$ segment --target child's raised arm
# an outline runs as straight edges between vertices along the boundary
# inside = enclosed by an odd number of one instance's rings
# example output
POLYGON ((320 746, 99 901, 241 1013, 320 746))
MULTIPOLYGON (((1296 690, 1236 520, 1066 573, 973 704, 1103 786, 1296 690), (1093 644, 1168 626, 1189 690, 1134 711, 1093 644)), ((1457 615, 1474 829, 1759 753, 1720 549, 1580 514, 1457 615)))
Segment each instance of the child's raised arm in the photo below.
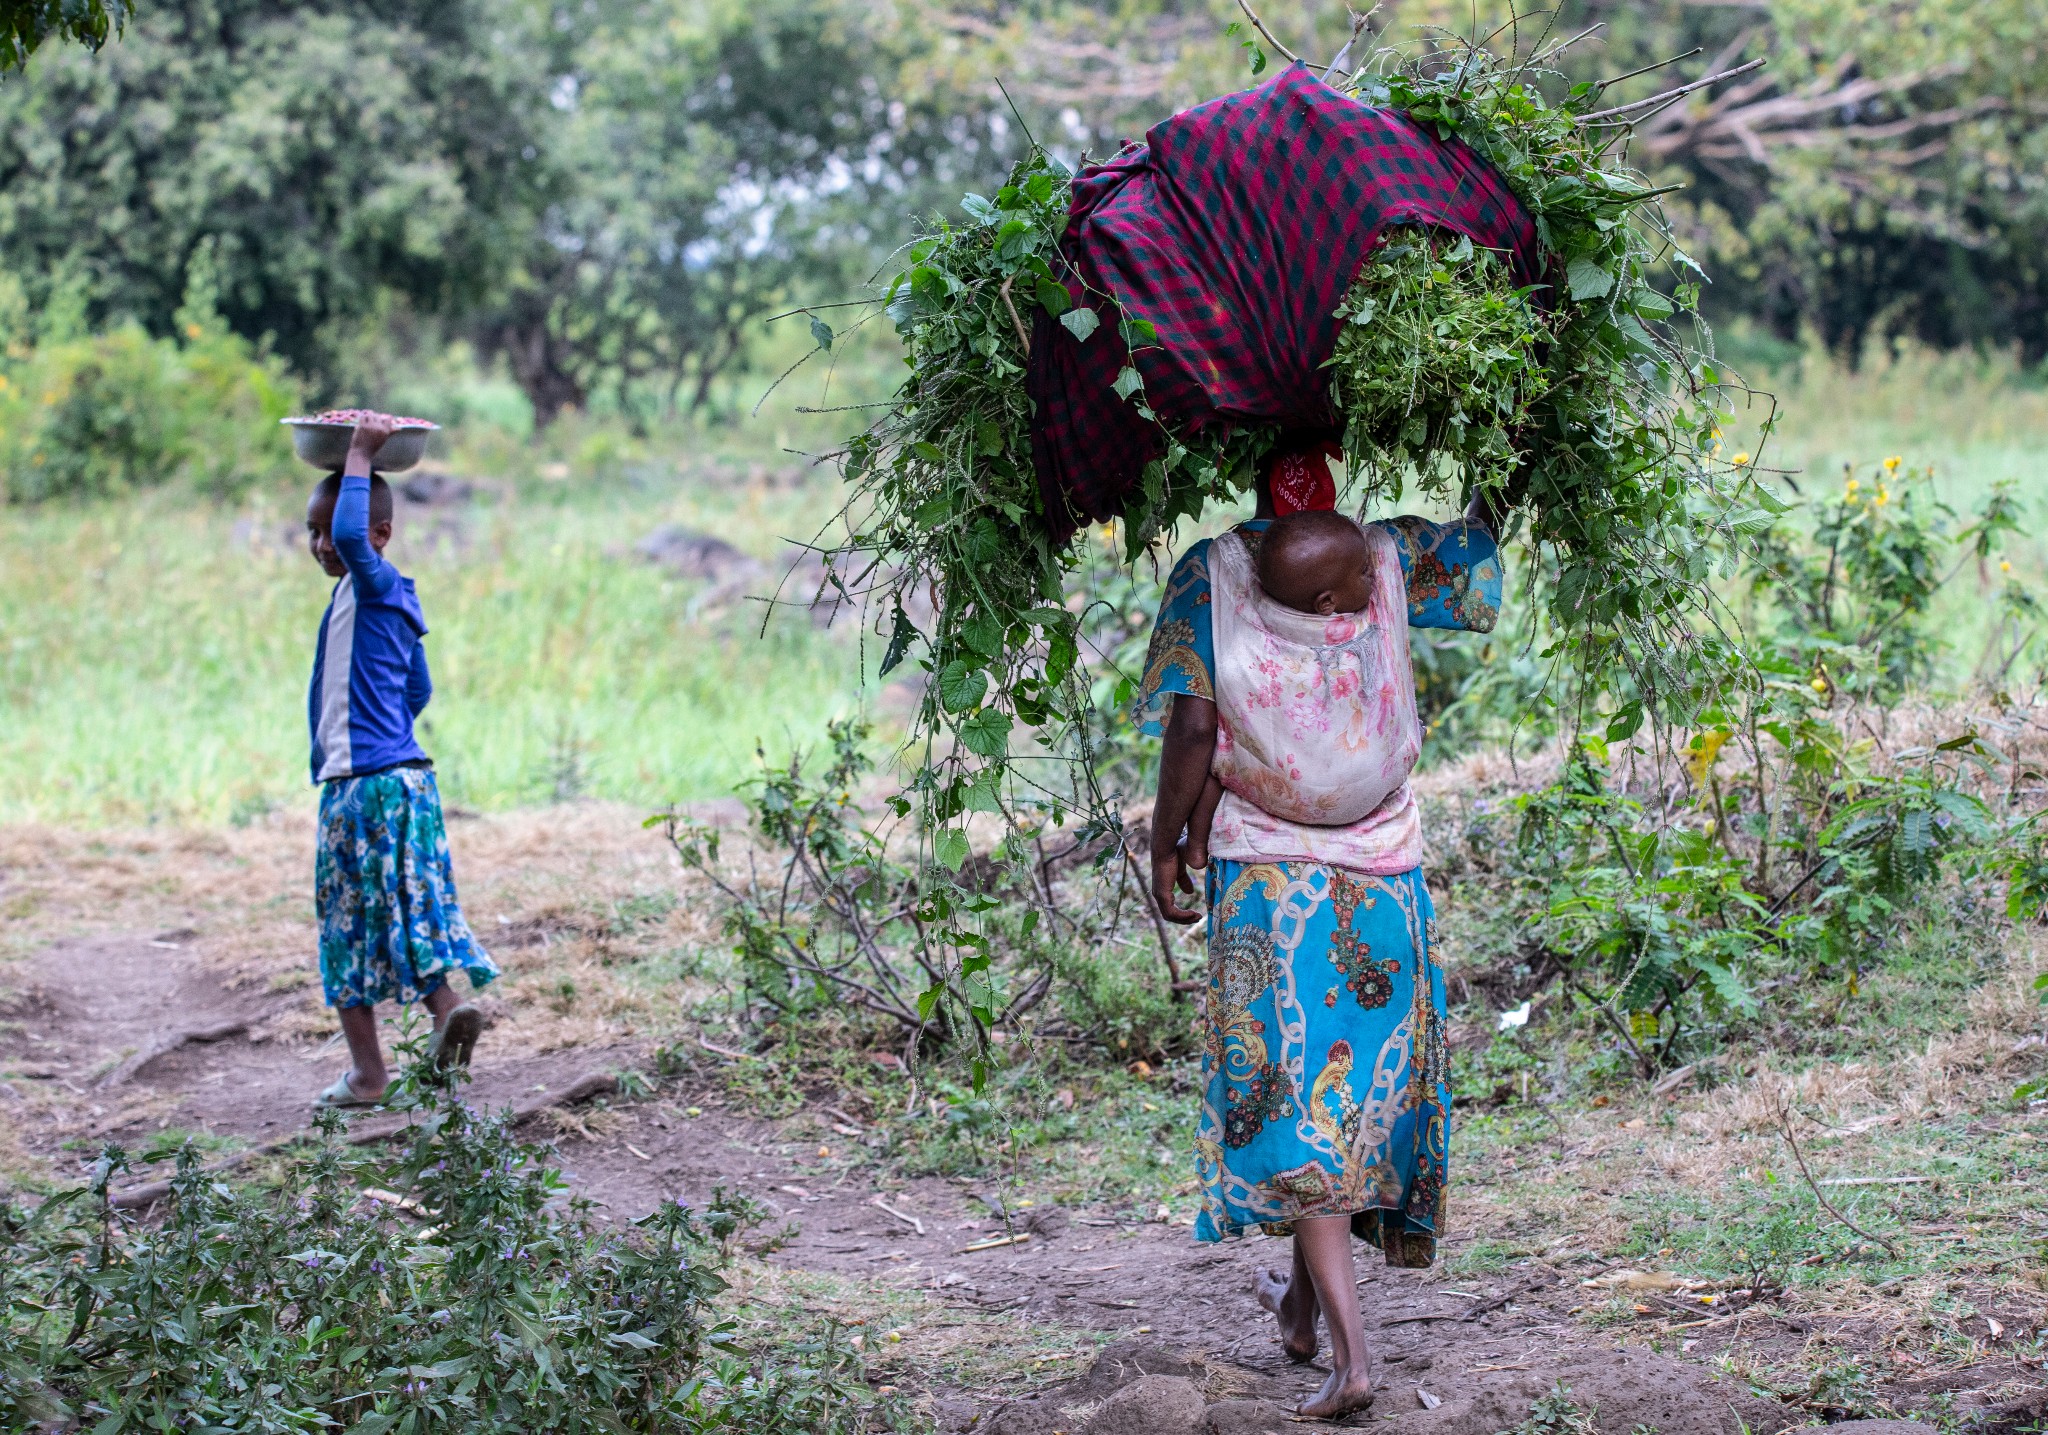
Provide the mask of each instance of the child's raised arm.
POLYGON ((396 425, 388 415, 372 414, 357 424, 344 466, 344 474, 333 517, 331 533, 332 545, 363 596, 381 597, 399 577, 397 569, 384 559, 371 539, 370 488, 371 462, 396 425))

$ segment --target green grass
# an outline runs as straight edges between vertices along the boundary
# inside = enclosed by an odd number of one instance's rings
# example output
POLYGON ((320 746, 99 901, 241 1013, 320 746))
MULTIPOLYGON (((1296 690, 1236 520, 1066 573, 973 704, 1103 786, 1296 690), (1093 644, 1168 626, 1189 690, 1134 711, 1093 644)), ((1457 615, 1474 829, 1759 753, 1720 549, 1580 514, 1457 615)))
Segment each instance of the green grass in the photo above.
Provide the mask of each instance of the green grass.
MULTIPOLYGON (((699 619, 689 613, 694 590, 631 555, 632 542, 665 521, 711 530, 769 559, 802 519, 784 495, 715 487, 716 473, 646 493, 617 489, 472 507, 460 543, 425 544, 401 529, 390 553, 419 584, 437 693, 421 727, 451 803, 492 809, 582 794, 656 803, 724 795, 751 770, 756 739, 776 753, 821 733, 825 717, 862 699, 858 649, 798 616, 778 617, 761 637, 758 605, 699 619)), ((305 554, 283 543, 296 512, 278 497, 229 511, 161 492, 81 509, 0 510, 0 724, 0 821, 214 823, 307 799, 305 692, 318 622, 330 585, 305 554)))
MULTIPOLYGON (((702 584, 676 581, 634 556, 633 544, 664 523, 708 531, 773 565, 789 540, 810 540, 839 506, 836 480, 802 455, 829 449, 854 415, 804 415, 799 406, 856 403, 892 382, 887 355, 859 342, 833 365, 809 364, 749 417, 768 380, 754 375, 722 388, 717 421, 682 418, 639 431, 618 417, 566 418, 538 437, 467 394, 507 398, 455 358, 439 390, 401 373, 370 401, 430 397, 471 420, 451 430, 439 462, 483 488, 477 502, 402 517, 389 554, 419 585, 436 691, 420 728, 450 804, 487 811, 587 795, 655 805, 725 796, 754 772, 757 741, 773 757, 820 737, 829 716, 869 701, 855 622, 820 632, 800 610, 763 623, 760 603, 693 612, 702 584)), ((308 803, 306 697, 317 627, 331 585, 297 541, 305 489, 268 487, 235 504, 210 503, 174 487, 88 504, 0 507, 0 821, 90 825, 242 822, 289 804, 308 803)), ((777 337, 778 364, 811 341, 777 337)))
MULTIPOLYGON (((457 474, 490 482, 493 496, 466 509, 457 534, 401 527, 391 553, 420 584, 438 693, 422 727, 451 803, 490 810, 588 794, 653 804, 726 795, 751 773, 757 739, 774 755, 818 737, 828 716, 864 701, 859 652, 850 634, 822 635, 796 615, 759 631, 759 609, 698 618, 689 609, 694 589, 633 558, 632 543, 665 522, 709 530, 768 560, 788 538, 812 536, 839 502, 834 481, 786 450, 825 450, 858 414, 804 415, 798 405, 855 403, 887 388, 888 356, 870 343, 848 353, 827 387, 824 365, 807 367, 751 418, 744 403, 766 386, 756 377, 724 396, 721 424, 679 423, 639 436, 617 419, 568 420, 536 438, 481 419, 456 432, 449 462, 457 474)), ((298 522, 299 491, 276 488, 236 506, 215 506, 168 489, 90 505, 0 509, 0 822, 225 823, 306 800, 305 686, 327 582, 282 536, 298 522)), ((1832 491, 1844 461, 1868 464, 1891 454, 1935 466, 1941 497, 1964 511, 2001 477, 2032 484, 2048 455, 2048 395, 2003 360, 1919 355, 1869 361, 1857 374, 1812 357, 1790 362, 1779 352, 1780 369, 1756 381, 1776 391, 1785 417, 1765 459, 1796 472, 1807 492, 1832 491)), ((1950 649, 1943 679, 1961 685, 1981 650, 1991 608, 1966 573, 1938 599, 1950 649)), ((2032 534, 2010 545, 2016 575, 2048 579, 2048 532, 2030 510, 2032 534)))

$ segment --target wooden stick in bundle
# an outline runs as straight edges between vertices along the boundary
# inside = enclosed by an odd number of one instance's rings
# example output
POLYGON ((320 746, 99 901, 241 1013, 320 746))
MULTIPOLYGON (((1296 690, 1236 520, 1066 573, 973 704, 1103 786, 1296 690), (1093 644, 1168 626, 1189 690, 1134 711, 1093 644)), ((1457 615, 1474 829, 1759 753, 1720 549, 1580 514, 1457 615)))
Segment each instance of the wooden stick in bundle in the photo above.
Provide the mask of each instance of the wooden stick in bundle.
POLYGON ((1637 101, 1584 115, 1578 118, 1581 125, 1609 121, 1641 111, 1657 108, 1703 88, 1763 68, 1768 60, 1760 57, 1741 66, 1707 76, 1683 86, 1637 101))

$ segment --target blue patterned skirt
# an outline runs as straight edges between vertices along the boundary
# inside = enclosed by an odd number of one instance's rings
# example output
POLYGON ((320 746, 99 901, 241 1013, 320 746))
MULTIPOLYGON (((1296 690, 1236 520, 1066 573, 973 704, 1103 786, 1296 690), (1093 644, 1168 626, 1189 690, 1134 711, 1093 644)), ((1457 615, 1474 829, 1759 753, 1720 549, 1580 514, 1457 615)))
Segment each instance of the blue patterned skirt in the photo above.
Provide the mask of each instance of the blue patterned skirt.
POLYGON ((1381 1246, 1392 1265, 1427 1265, 1445 1209, 1449 1102, 1444 975, 1431 954, 1433 909, 1420 869, 1384 878, 1302 861, 1249 863, 1215 858, 1208 876, 1210 926, 1203 1106, 1195 1151, 1204 1204, 1194 1232, 1198 1240, 1217 1240, 1255 1226, 1283 1235, 1301 1217, 1350 1214, 1355 1232, 1381 1246))
POLYGON ((498 977, 499 969, 476 942, 459 908, 434 772, 423 768, 396 768, 373 775, 330 781, 322 788, 316 856, 316 903, 319 927, 319 958, 326 1003, 336 1007, 363 1006, 394 999, 407 1004, 433 993, 457 970, 464 972, 474 988, 498 977))

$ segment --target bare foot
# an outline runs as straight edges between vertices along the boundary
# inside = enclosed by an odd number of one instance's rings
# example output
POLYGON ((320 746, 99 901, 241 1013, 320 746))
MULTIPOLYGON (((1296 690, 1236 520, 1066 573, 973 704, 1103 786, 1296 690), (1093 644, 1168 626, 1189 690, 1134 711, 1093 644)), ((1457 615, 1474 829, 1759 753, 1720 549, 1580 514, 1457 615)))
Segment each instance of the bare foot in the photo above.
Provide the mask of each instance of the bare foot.
POLYGON ((1375 1397, 1368 1370, 1362 1365, 1352 1369, 1339 1369, 1332 1372, 1315 1395, 1297 1406, 1296 1413, 1304 1417, 1332 1420, 1369 1407, 1375 1397))
POLYGON ((1269 1269, 1255 1276, 1255 1295, 1261 1307, 1274 1315, 1280 1327, 1282 1347, 1289 1358, 1299 1364, 1314 1361, 1318 1347, 1316 1328, 1320 1311, 1312 1286, 1304 1282, 1303 1298, 1297 1298, 1290 1276, 1282 1271, 1269 1269))

